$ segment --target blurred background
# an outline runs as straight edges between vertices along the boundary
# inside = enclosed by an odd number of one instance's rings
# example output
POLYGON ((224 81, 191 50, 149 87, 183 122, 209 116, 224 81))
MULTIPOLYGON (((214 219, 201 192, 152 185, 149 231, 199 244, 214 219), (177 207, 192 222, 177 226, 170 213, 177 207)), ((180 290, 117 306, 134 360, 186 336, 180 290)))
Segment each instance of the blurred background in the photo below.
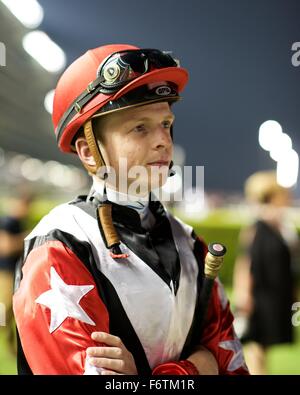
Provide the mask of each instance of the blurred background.
MULTIPOLYGON (((170 51, 190 73, 190 82, 183 94, 183 100, 175 106, 175 164, 179 169, 190 165, 194 170, 193 181, 183 190, 180 170, 164 188, 174 198, 169 207, 180 217, 193 225, 197 233, 209 242, 215 240, 223 242, 229 248, 225 263, 220 276, 231 300, 234 266, 239 250, 239 232, 254 220, 253 210, 245 200, 244 181, 253 173, 262 170, 275 170, 279 185, 292 191, 292 200, 287 211, 288 218, 300 232, 300 189, 298 179, 300 140, 299 82, 300 76, 300 3, 296 0, 188 0, 183 3, 172 0, 133 0, 108 2, 101 0, 50 0, 0 0, 0 215, 5 216, 16 192, 34 195, 27 213, 25 229, 30 230, 52 207, 89 191, 90 181, 75 155, 64 155, 58 151, 51 122, 53 91, 62 72, 69 64, 88 49, 110 43, 128 43, 147 48, 157 48, 170 51), (181 202, 176 201, 175 195, 182 192, 181 202), (195 172, 196 167, 202 168, 197 179, 195 172)), ((272 346, 268 352, 268 369, 271 374, 300 374, 300 327, 296 326, 296 340, 295 344, 272 346)), ((0 374, 16 374, 15 358, 7 346, 0 331, 0 374)))

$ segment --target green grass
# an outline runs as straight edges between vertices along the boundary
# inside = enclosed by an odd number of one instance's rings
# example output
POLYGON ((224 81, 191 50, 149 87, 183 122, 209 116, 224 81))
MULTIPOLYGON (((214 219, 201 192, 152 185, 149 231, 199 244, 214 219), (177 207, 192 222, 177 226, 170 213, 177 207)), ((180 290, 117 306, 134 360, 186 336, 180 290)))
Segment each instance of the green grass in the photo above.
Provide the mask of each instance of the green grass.
POLYGON ((3 330, 3 329, 5 329, 0 327, 0 375, 5 375, 3 374, 11 375, 15 375, 17 372, 16 363, 16 359, 14 355, 11 354, 9 350, 5 341, 5 338, 3 330))
POLYGON ((296 343, 291 345, 287 345, 275 346, 268 352, 267 358, 268 366, 268 370, 271 374, 286 375, 300 375, 300 326, 295 328, 296 332, 296 343))

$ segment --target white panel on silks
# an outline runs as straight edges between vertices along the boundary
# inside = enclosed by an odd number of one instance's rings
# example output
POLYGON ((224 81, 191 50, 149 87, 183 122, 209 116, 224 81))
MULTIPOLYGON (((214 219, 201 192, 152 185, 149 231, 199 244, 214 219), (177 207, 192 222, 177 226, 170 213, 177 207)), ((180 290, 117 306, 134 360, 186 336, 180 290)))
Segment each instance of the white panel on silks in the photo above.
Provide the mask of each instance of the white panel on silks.
POLYGON ((27 238, 44 235, 56 228, 75 236, 81 241, 87 241, 91 246, 98 269, 109 279, 116 291, 124 309, 144 349, 151 368, 163 362, 179 358, 193 319, 197 293, 197 284, 198 266, 191 247, 191 240, 187 227, 168 214, 175 243, 180 259, 181 269, 179 287, 175 297, 172 283, 168 286, 154 271, 123 243, 121 243, 122 252, 130 254, 128 259, 114 260, 110 255, 102 239, 96 220, 79 208, 73 205, 65 204, 51 211, 27 238))

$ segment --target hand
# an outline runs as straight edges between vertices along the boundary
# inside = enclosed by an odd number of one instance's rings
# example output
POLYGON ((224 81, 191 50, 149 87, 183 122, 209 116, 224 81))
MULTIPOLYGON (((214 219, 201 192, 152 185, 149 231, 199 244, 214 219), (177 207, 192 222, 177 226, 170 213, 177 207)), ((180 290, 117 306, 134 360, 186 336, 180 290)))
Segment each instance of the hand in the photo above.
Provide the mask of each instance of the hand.
POLYGON ((118 375, 122 374, 131 375, 137 375, 137 371, 134 359, 132 355, 126 348, 120 338, 104 332, 93 332, 91 336, 93 340, 102 343, 106 344, 102 346, 92 347, 87 348, 87 355, 89 358, 89 363, 93 366, 104 369, 101 373, 103 375, 118 375))
POLYGON ((209 350, 202 346, 197 346, 193 354, 186 359, 191 362, 192 362, 199 372, 200 375, 217 375, 219 374, 219 370, 217 361, 214 356, 209 350))

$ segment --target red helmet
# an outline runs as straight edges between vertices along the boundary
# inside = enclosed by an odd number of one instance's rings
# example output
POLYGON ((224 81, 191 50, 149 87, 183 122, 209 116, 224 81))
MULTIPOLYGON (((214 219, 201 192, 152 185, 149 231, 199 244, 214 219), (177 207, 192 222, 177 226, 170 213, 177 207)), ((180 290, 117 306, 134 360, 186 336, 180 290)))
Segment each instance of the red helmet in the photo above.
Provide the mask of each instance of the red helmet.
MULTIPOLYGON (((62 75, 56 87, 53 108, 53 121, 55 132, 59 147, 64 152, 72 152, 71 143, 75 135, 88 119, 92 117, 95 113, 100 111, 105 112, 109 111, 109 104, 113 105, 137 88, 144 86, 150 86, 156 83, 163 81, 175 88, 176 92, 182 91, 188 79, 188 73, 185 69, 178 66, 170 55, 161 51, 148 49, 144 50, 134 46, 121 44, 102 46, 88 51, 69 66, 62 75), (124 66, 124 52, 129 60, 124 66)), ((174 94, 171 89, 156 90, 157 97, 148 96, 141 102, 159 101, 171 99, 174 94)), ((124 107, 124 103, 118 107, 124 107)))

